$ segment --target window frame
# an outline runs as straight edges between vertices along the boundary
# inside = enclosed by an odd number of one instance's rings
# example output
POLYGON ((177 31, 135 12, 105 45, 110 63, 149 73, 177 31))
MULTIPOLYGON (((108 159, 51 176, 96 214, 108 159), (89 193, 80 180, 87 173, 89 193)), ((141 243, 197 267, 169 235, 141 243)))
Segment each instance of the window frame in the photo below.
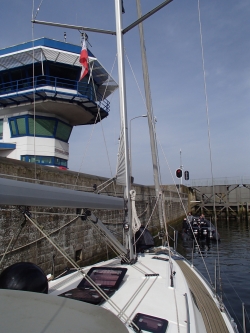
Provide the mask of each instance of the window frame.
POLYGON ((26 115, 28 114, 20 116, 12 117, 8 118, 9 126, 10 130, 11 138, 22 137, 27 136, 34 137, 34 135, 30 127, 30 123, 29 119, 33 119, 32 120, 34 124, 34 119, 38 120, 41 119, 47 120, 53 122, 54 122, 53 127, 53 133, 51 130, 51 135, 46 135, 36 134, 35 137, 48 138, 52 138, 68 143, 72 132, 73 126, 59 119, 54 117, 38 116, 34 117, 33 115, 26 115), (64 140, 63 137, 59 135, 57 135, 59 127, 61 124, 67 127, 68 128, 67 132, 67 136, 64 140), (24 133, 20 133, 18 125, 18 120, 23 119, 24 117, 25 127, 24 133))
POLYGON ((31 155, 21 155, 20 158, 20 160, 25 162, 32 163, 36 162, 36 164, 48 166, 61 167, 69 169, 68 168, 68 160, 53 156, 49 156, 35 155, 37 156, 31 155), (43 162, 43 159, 51 159, 51 163, 45 162, 43 162))

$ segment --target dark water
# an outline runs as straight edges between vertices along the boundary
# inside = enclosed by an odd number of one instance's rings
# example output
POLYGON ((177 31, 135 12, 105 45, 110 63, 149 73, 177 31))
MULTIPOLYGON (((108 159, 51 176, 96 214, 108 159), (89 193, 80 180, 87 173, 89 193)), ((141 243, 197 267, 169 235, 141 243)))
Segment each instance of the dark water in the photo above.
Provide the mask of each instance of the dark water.
MULTIPOLYGON (((250 332, 250 221, 242 221, 232 220, 228 222, 225 220, 220 220, 217 224, 221 239, 218 245, 214 242, 200 244, 200 252, 197 246, 193 247, 193 241, 185 242, 179 237, 177 250, 191 262, 193 257, 193 265, 198 268, 201 273, 210 281, 208 274, 202 259, 201 252, 205 262, 213 284, 215 280, 215 261, 220 262, 221 288, 219 288, 220 283, 217 280, 217 293, 223 297, 223 301, 238 327, 239 332, 243 332, 242 313, 242 302, 245 306, 245 311, 247 332, 250 332), (218 247, 219 258, 218 259, 217 248, 218 247)), ((217 278, 219 274, 217 271, 217 278)))

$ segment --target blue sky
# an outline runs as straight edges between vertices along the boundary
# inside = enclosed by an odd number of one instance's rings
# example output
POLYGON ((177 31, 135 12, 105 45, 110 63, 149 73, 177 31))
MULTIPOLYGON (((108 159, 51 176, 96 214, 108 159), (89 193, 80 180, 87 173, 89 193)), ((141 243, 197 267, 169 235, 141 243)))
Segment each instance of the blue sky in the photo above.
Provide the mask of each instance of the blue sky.
MULTIPOLYGON (((210 157, 208 141, 208 131, 203 76, 198 14, 197 0, 175 0, 144 23, 144 28, 154 113, 157 119, 156 128, 159 141, 159 157, 161 162, 162 182, 168 184, 173 182, 168 166, 173 174, 180 165, 180 148, 182 152, 182 162, 184 169, 189 171, 191 180, 211 177, 210 157)), ((249 167, 250 123, 249 107, 250 103, 250 0, 200 0, 201 17, 207 89, 213 171, 213 177, 250 177, 249 167)), ((70 157, 69 166, 71 170, 109 177, 115 174, 119 133, 119 100, 117 91, 110 99, 111 109, 109 117, 96 126, 85 126, 74 128, 70 141, 70 157)), ((138 27, 126 34, 124 39, 127 57, 133 69, 133 74, 127 60, 126 67, 128 118, 131 125, 133 175, 136 183, 153 184, 147 118, 129 119, 146 113, 146 108, 134 78, 135 76, 142 93, 143 89, 138 27)), ((43 0, 37 18, 42 20, 115 30, 114 9, 114 0, 43 0)), ((1 0, 0 23, 0 48, 31 40, 33 38, 46 37, 63 40, 64 29, 35 25, 32 31, 31 19, 33 0, 1 0)), ((103 65, 117 81, 116 42, 114 36, 88 33, 92 51, 103 65)), ((123 15, 124 27, 135 20, 137 16, 135 0, 124 0, 125 14, 123 15)), ((67 34, 67 42, 80 44, 80 34, 76 31, 65 30, 67 34)), ((163 1, 141 0, 142 10, 145 13, 163 1)), ((35 1, 35 9, 42 2, 35 1)))

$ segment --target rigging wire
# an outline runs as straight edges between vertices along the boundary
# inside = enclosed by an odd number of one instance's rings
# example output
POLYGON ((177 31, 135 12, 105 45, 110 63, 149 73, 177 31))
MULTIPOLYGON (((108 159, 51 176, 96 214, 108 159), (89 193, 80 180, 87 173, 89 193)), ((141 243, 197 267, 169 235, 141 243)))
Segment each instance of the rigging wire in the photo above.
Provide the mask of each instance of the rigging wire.
POLYGON ((37 222, 35 219, 30 218, 30 216, 26 213, 23 215, 38 229, 55 248, 73 267, 77 269, 77 272, 81 274, 88 282, 109 304, 118 314, 122 313, 122 316, 121 316, 124 321, 125 321, 129 320, 128 316, 124 313, 123 314, 122 311, 112 299, 100 288, 98 284, 96 284, 94 280, 92 280, 90 276, 89 276, 83 272, 81 267, 64 251, 60 246, 55 243, 43 229, 37 222))
MULTIPOLYGON (((107 147, 106 138, 103 127, 102 121, 101 120, 100 109, 98 106, 98 112, 94 122, 92 130, 84 152, 83 156, 79 169, 78 173, 76 177, 76 181, 75 184, 77 184, 78 178, 84 162, 85 157, 89 148, 90 142, 92 138, 95 126, 99 117, 101 125, 103 137, 106 151, 109 165, 111 177, 112 179, 112 170, 109 156, 107 147)), ((92 85, 94 88, 95 101, 96 99, 97 101, 97 96, 95 87, 95 83, 93 78, 92 71, 91 74, 92 85)), ((114 67, 116 61, 117 55, 116 56, 111 69, 111 74, 112 74, 114 67)), ((102 101, 104 100, 104 97, 108 86, 107 84, 105 90, 103 94, 102 101)), ((109 75, 108 82, 110 81, 111 75, 109 75)))
MULTIPOLYGON (((36 166, 36 105, 35 86, 35 59, 34 40, 34 21, 33 23, 34 15, 34 7, 35 5, 34 0, 33 0, 32 17, 32 26, 31 24, 32 30, 32 57, 33 55, 32 63, 33 81, 32 79, 33 91, 33 114, 34 122, 33 126, 34 133, 33 137, 34 143, 33 147, 34 151, 34 177, 35 181, 37 177, 36 166)), ((36 11, 35 17, 37 16, 38 12, 38 10, 36 11)))
MULTIPOLYGON (((171 170, 167 159, 163 150, 163 148, 158 138, 156 133, 155 126, 153 126, 153 129, 157 144, 161 147, 164 156, 173 181, 176 187, 179 198, 184 211, 186 216, 187 216, 187 211, 185 207, 181 197, 180 192, 175 181, 173 174, 171 170)), ((146 109, 147 111, 146 101, 142 93, 140 88, 136 77, 130 61, 126 52, 126 57, 133 75, 139 91, 146 109)), ((211 277, 209 273, 208 268, 206 264, 200 248, 197 240, 193 232, 193 230, 191 224, 189 223, 192 232, 196 243, 203 261, 206 271, 210 281, 211 285, 213 285, 211 277)), ((164 228, 165 226, 167 244, 169 244, 169 236, 167 226, 166 219, 164 219, 164 228)), ((152 214, 147 223, 146 225, 147 227, 149 223, 152 216, 152 214)), ((171 253, 169 248, 169 256, 171 262, 171 253)), ((159 163, 159 156, 157 153, 157 159, 159 163)), ((160 182, 162 186, 161 176, 160 177, 160 182)), ((159 170, 159 174, 161 175, 160 168, 159 170)), ((154 119, 150 119, 151 123, 154 119)), ((133 243, 136 244, 136 242, 133 243)))
MULTIPOLYGON (((211 143, 210 122, 209 117, 208 98, 207 89, 206 78, 205 65, 204 50, 203 43, 202 26, 201 19, 200 4, 200 0, 198 0, 198 18, 199 22, 200 42, 201 49, 202 63, 203 74, 204 88, 205 99, 206 111, 207 126, 208 136, 209 152, 210 158, 210 169, 212 181, 213 203, 214 215, 216 231, 217 229, 217 219, 215 203, 215 195, 214 178, 213 171, 212 152, 211 143)), ((218 236, 216 240, 217 250, 218 269, 219 277, 219 282, 221 293, 221 300, 222 298, 222 285, 221 281, 220 264, 220 260, 219 243, 218 236)))
POLYGON ((32 16, 32 21, 36 19, 39 12, 41 6, 44 0, 41 0, 40 4, 39 5, 35 14, 36 15, 33 15, 34 13, 34 0, 33 1, 33 5, 32 16))
MULTIPOLYGON (((240 296, 236 290, 234 286, 231 282, 227 276, 227 274, 222 275, 225 276, 226 279, 234 291, 241 303, 244 303, 240 296)), ((247 317, 249 322, 250 322, 250 319, 247 311, 245 311, 247 317)), ((236 314, 234 313, 234 316, 237 318, 239 323, 241 322, 238 318, 236 314)), ((228 300, 228 304, 229 303, 232 310, 232 312, 234 312, 231 306, 230 302, 228 300)), ((227 298, 226 294, 224 292, 224 296, 227 298)), ((223 273, 225 273, 224 271, 223 273)), ((241 327, 242 329, 242 326, 241 327)))
MULTIPOLYGON (((161 190, 158 197, 157 196, 157 201, 155 207, 153 208, 155 208, 159 199, 160 199, 159 205, 161 205, 161 210, 159 206, 158 205, 159 211, 159 215, 162 210, 163 214, 163 222, 161 222, 161 227, 163 230, 163 226, 165 229, 165 233, 168 246, 168 250, 170 269, 171 273, 170 275, 173 280, 174 273, 173 270, 173 266, 169 242, 169 235, 167 227, 166 218, 164 211, 163 203, 162 190, 161 190)), ((155 127, 155 121, 154 117, 149 117, 151 118, 147 121, 151 122, 153 134, 153 135, 157 144, 157 139, 155 127)), ((177 300, 175 299, 176 312, 178 327, 178 332, 179 330, 178 310, 177 308, 177 300)), ((136 82, 139 90, 142 96, 142 94, 139 87, 133 71, 132 68, 131 64, 128 60, 130 67, 136 82)), ((148 116, 150 115, 147 108, 147 104, 144 98, 142 97, 143 102, 144 100, 144 104, 147 111, 148 116)), ((156 159, 158 163, 159 167, 159 157, 157 149, 156 150, 156 159)), ((159 176, 160 190, 162 187, 162 183, 161 176, 159 176)), ((160 175, 160 168, 158 167, 158 171, 160 175)), ((211 279, 209 273, 208 274, 211 282, 211 279)), ((147 224, 150 222, 151 216, 147 224)), ((150 103, 151 105, 151 109, 152 107, 152 103, 150 103)), ((136 244, 136 241, 134 241, 134 244, 136 244)), ((129 58, 128 57, 126 53, 127 59, 129 58)), ((150 98, 151 100, 151 95, 150 98)))
MULTIPOLYGON (((37 181, 37 177, 36 148, 36 103, 35 84, 35 60, 34 35, 34 4, 35 6, 34 0, 33 0, 32 17, 32 57, 33 55, 32 63, 33 81, 32 79, 33 91, 33 117, 34 121, 33 128, 34 134, 33 139, 34 159, 34 176, 35 184, 37 181)), ((41 2, 36 12, 35 17, 37 17, 40 7, 43 1, 44 0, 41 0, 41 2)), ((36 245, 36 262, 37 260, 37 255, 38 251, 37 246, 37 242, 36 245)), ((43 69, 42 55, 41 53, 41 57, 42 69, 43 69)), ((37 229, 36 232, 38 233, 37 229)))
MULTIPOLYGON (((178 187, 174 178, 174 176, 170 168, 170 166, 167 158, 164 151, 161 143, 157 137, 157 141, 162 151, 162 153, 166 162, 168 168, 173 181, 176 187, 176 188, 180 201, 181 204, 186 216, 187 216, 187 211, 184 204, 180 194, 178 187)), ((208 268, 206 264, 203 256, 199 245, 197 239, 194 234, 193 231, 192 227, 188 220, 187 220, 189 224, 194 237, 195 241, 200 253, 202 259, 208 276, 210 281, 211 285, 213 285, 211 277, 209 273, 208 268)))

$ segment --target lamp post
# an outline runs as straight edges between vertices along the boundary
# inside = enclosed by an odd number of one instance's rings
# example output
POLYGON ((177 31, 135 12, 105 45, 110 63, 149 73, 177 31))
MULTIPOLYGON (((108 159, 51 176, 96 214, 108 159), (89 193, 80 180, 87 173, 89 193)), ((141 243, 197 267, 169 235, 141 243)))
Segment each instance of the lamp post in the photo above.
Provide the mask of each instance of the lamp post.
MULTIPOLYGON (((182 152, 180 148, 180 169, 183 170, 183 165, 182 165, 182 152)), ((180 183, 182 185, 182 177, 180 178, 180 183)), ((183 176, 183 175, 182 176, 183 176)))
POLYGON ((131 129, 132 121, 133 120, 137 118, 147 117, 147 115, 140 115, 142 116, 137 116, 131 119, 130 120, 130 126, 129 131, 130 135, 129 144, 130 144, 129 147, 129 151, 130 167, 130 171, 132 177, 132 159, 131 144, 131 134, 132 136, 131 131, 132 133, 131 129))

